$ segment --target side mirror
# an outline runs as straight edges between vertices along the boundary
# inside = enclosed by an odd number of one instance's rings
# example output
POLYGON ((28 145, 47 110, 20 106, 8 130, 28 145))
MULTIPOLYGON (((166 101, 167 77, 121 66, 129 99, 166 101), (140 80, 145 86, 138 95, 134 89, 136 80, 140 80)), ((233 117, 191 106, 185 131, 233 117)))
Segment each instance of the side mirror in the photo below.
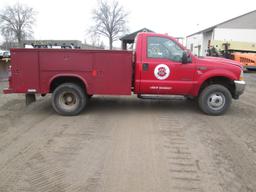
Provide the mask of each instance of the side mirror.
POLYGON ((187 64, 188 62, 188 57, 189 57, 187 52, 185 50, 182 55, 182 64, 187 64))

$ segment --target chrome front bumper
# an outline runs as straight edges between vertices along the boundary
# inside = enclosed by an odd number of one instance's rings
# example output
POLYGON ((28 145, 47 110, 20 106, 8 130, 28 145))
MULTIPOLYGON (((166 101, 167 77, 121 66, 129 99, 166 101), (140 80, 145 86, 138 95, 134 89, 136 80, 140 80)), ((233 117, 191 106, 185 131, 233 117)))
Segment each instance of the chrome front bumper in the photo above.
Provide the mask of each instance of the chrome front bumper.
POLYGON ((246 85, 245 81, 237 80, 234 81, 235 85, 235 97, 237 100, 242 93, 243 95, 246 85))

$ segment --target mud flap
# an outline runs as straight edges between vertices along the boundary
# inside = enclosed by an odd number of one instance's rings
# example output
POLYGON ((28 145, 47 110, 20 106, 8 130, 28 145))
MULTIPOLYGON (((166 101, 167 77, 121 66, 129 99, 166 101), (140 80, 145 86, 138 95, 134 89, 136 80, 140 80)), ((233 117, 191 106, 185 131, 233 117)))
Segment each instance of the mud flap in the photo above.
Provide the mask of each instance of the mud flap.
POLYGON ((36 101, 36 97, 34 93, 28 93, 25 95, 26 99, 26 105, 28 105, 36 101))

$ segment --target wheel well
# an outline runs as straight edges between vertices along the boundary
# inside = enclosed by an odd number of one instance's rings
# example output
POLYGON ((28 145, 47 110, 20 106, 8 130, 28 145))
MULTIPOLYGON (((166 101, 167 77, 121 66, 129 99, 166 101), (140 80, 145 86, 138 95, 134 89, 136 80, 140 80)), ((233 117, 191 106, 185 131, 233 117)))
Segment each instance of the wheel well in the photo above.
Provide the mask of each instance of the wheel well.
POLYGON ((52 81, 50 85, 50 93, 51 93, 60 85, 64 83, 73 83, 80 86, 82 88, 86 91, 86 86, 84 82, 79 78, 78 77, 64 76, 60 76, 62 77, 57 77, 53 80, 52 81))
POLYGON ((230 79, 226 77, 222 77, 221 76, 217 77, 213 77, 206 80, 204 82, 201 86, 199 92, 198 96, 201 93, 204 88, 210 85, 215 84, 219 84, 225 86, 230 92, 233 98, 234 96, 235 98, 235 86, 234 82, 230 79))

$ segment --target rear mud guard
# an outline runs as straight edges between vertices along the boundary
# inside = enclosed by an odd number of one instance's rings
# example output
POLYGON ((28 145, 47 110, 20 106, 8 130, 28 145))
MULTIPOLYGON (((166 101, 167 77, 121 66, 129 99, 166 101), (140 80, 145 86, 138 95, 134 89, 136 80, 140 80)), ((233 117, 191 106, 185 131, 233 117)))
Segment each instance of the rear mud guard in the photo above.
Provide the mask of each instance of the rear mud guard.
POLYGON ((36 101, 36 97, 34 93, 28 93, 25 95, 26 99, 26 105, 30 105, 32 103, 36 101))

